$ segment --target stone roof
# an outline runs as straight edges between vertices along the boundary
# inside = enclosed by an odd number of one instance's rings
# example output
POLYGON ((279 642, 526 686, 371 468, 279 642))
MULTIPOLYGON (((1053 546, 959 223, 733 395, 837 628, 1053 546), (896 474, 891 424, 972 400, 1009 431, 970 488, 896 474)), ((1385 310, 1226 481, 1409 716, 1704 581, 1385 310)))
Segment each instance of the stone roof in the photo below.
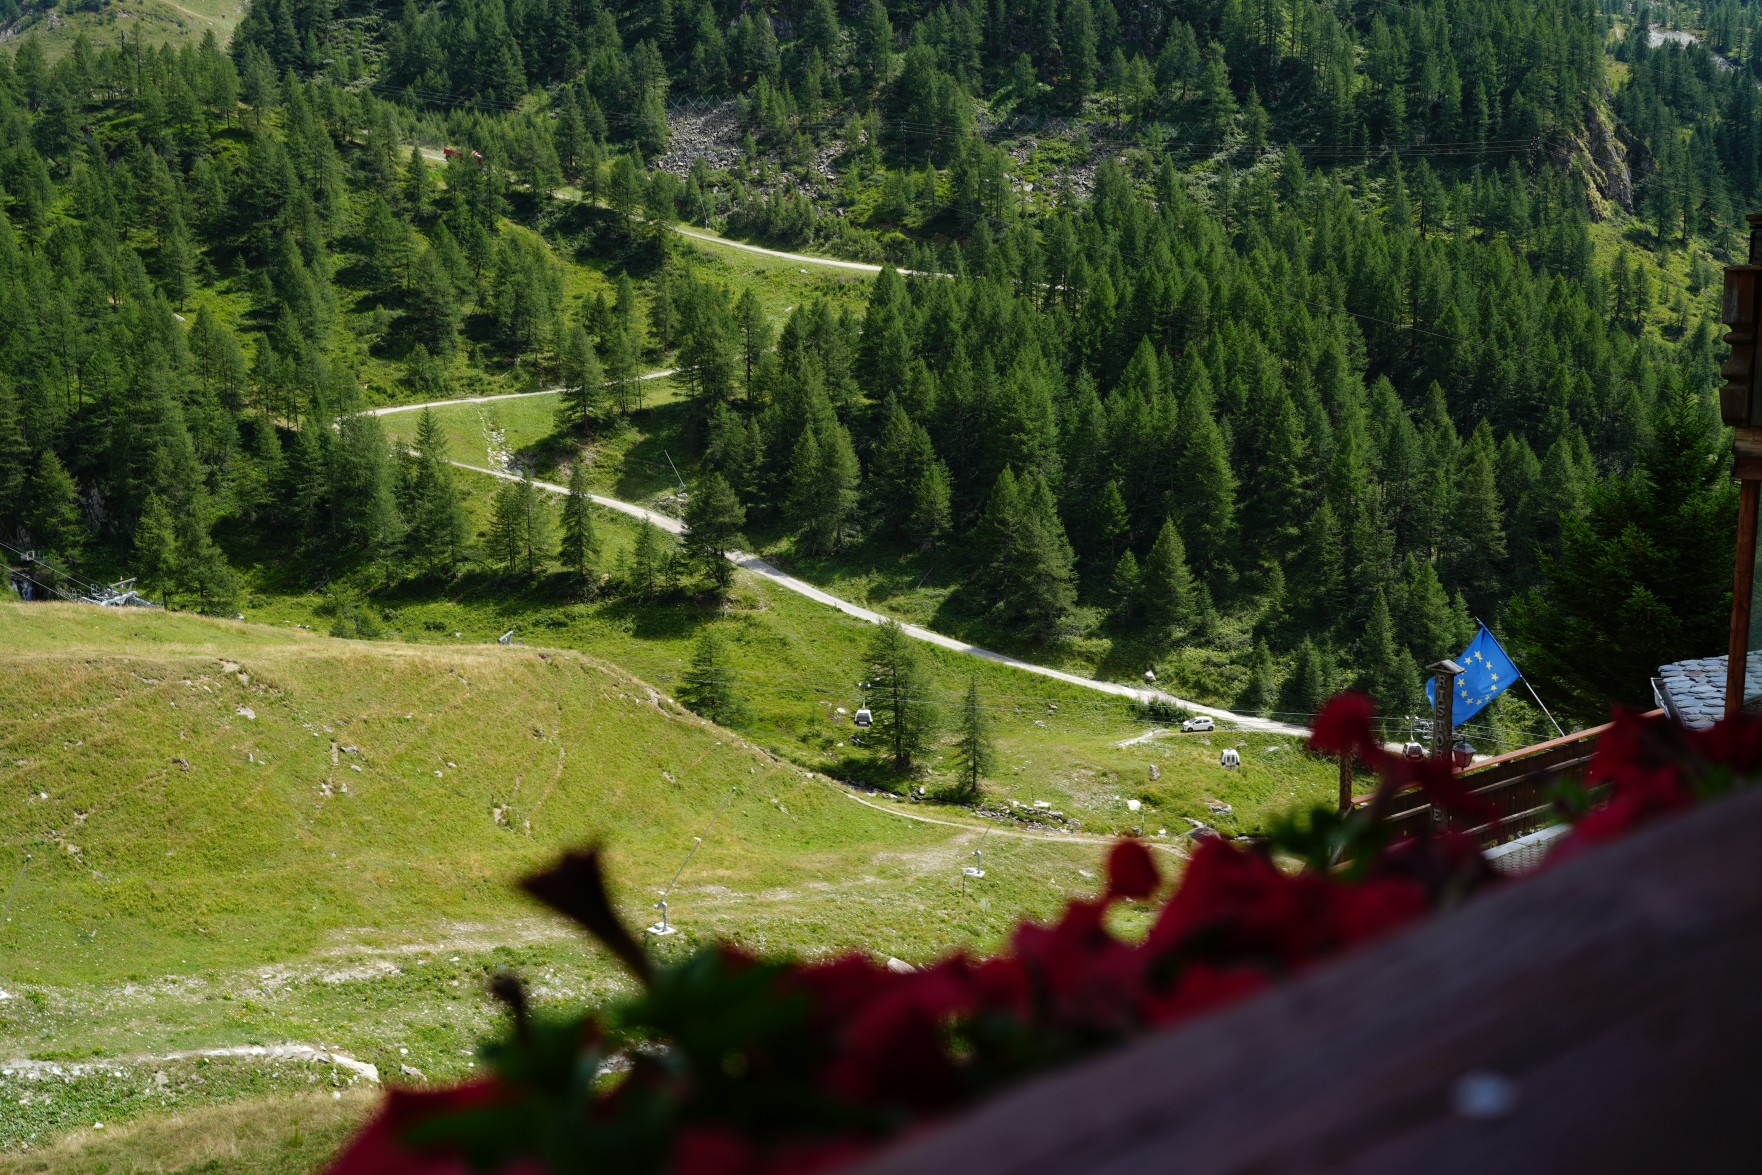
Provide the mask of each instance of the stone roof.
MULTIPOLYGON (((1724 714, 1727 656, 1682 661, 1661 667, 1654 683, 1658 701, 1672 715, 1688 727, 1700 729, 1713 726, 1724 714)), ((1746 666, 1745 698, 1762 696, 1762 657, 1751 657, 1746 666)))

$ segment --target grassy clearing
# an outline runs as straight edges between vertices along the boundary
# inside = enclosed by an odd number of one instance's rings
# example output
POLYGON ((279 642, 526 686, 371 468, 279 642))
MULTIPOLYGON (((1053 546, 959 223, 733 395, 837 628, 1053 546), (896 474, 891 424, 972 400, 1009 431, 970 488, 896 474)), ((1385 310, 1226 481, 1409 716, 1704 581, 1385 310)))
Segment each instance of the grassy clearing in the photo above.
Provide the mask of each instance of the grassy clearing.
MULTIPOLYGON (((713 626, 722 634, 748 710, 739 733, 803 767, 884 790, 899 791, 905 782, 881 769, 871 752, 851 745, 853 725, 870 626, 756 577, 742 576, 726 609, 678 598, 643 602, 620 598, 578 599, 566 584, 554 580, 523 586, 481 570, 448 585, 412 583, 374 596, 382 624, 405 640, 461 645, 490 640, 513 628, 519 641, 575 649, 608 659, 667 691, 674 689, 703 630, 713 626)), ((1119 747, 1153 726, 1125 701, 930 646, 918 646, 937 698, 951 714, 971 675, 976 676, 1002 752, 999 771, 987 794, 996 806, 1047 804, 1083 831, 1107 834, 1140 829, 1148 836, 1166 828, 1172 841, 1197 820, 1230 832, 1254 830, 1293 805, 1327 800, 1335 786, 1331 765, 1308 756, 1295 739, 1231 732, 1165 738, 1119 747), (1225 742, 1244 750, 1242 772, 1224 772, 1217 761, 1225 742), (1233 813, 1220 817, 1212 804, 1229 804, 1233 813)), ((316 593, 264 587, 246 602, 252 620, 328 628, 324 598, 316 593)), ((615 569, 635 540, 636 523, 602 509, 594 514, 604 546, 600 566, 615 569)), ((480 527, 487 521, 491 478, 461 472, 471 513, 480 527)), ((951 765, 946 743, 933 750, 922 782, 934 791, 951 765)), ((410 414, 387 418, 410 425, 410 414)))
MULTIPOLYGON (((677 710, 629 675, 571 651, 488 646, 346 642, 276 627, 66 605, 0 606, 0 736, 8 750, 0 765, 0 991, 0 1056, 61 1064, 63 1072, 0 1074, 0 1150, 39 1149, 75 1128, 87 1131, 78 1162, 108 1162, 96 1130, 171 1112, 361 1084, 348 1070, 322 1060, 167 1056, 180 1051, 298 1042, 339 1050, 396 1081, 449 1080, 472 1070, 472 1048, 499 1015, 484 993, 487 978, 505 968, 530 977, 538 1003, 597 1001, 620 990, 622 978, 588 945, 513 892, 510 881, 566 845, 606 843, 626 917, 640 924, 697 835, 705 844, 669 899, 682 933, 657 945, 669 957, 721 936, 763 951, 810 954, 850 948, 921 959, 957 945, 993 948, 1018 917, 1049 917, 1069 895, 1094 889, 1102 845, 972 822, 955 811, 876 797, 867 807, 838 785, 677 710), (990 876, 964 884, 958 868, 982 846, 990 876)), ((696 622, 727 624, 741 639, 747 670, 843 657, 867 635, 860 625, 830 632, 824 614, 769 617, 747 602, 751 623, 659 606, 638 622, 683 615, 680 629, 655 641, 579 616, 543 633, 625 652, 681 653, 696 622)), ((756 730, 809 734, 799 745, 835 764, 846 725, 830 703, 755 690, 756 730)), ((454 618, 481 639, 488 609, 450 600, 411 606, 407 618, 454 618)), ((1002 724, 1011 759, 1043 758, 1028 711, 1002 724)), ((282 1166, 221 1163, 219 1169, 303 1170, 311 1156, 294 1146, 282 1166)), ((1111 785, 1072 772, 1069 795, 1100 793, 1111 785)))
POLYGON ((353 1089, 334 1099, 328 1093, 257 1099, 169 1113, 118 1128, 93 1129, 89 1126, 61 1138, 44 1150, 26 1155, 0 1156, 0 1171, 12 1175, 103 1175, 119 1172, 143 1173, 226 1172, 230 1175, 267 1175, 314 1170, 372 1109, 376 1101, 365 1089, 353 1089))
POLYGON ((106 0, 94 9, 82 9, 68 14, 57 11, 46 18, 40 17, 21 30, 23 34, 37 37, 47 58, 52 62, 70 52, 82 32, 96 47, 113 47, 123 40, 152 46, 198 40, 211 29, 223 46, 228 43, 247 6, 240 0, 106 0))

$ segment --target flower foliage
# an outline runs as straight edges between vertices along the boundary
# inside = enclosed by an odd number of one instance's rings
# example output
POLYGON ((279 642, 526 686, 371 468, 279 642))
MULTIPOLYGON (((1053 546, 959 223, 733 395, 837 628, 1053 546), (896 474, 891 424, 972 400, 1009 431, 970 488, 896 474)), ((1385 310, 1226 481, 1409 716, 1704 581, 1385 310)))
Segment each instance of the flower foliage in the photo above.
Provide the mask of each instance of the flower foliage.
MULTIPOLYGON (((434 1092, 399 1091, 336 1161, 330 1175, 617 1172, 740 1175, 835 1170, 923 1123, 948 1115, 1028 1076, 1248 996, 1329 957, 1395 931, 1496 880, 1473 839, 1446 827, 1391 845, 1380 810, 1391 794, 1415 787, 1463 822, 1485 820, 1485 806, 1444 767, 1388 755, 1373 738, 1369 700, 1349 694, 1332 702, 1316 720, 1313 749, 1361 758, 1382 777, 1371 804, 1342 815, 1322 808, 1281 825, 1261 844, 1203 839, 1144 936, 1127 941, 1107 925, 1117 904, 1154 898, 1163 882, 1151 850, 1129 839, 1112 848, 1102 895, 1073 902, 1053 925, 1022 924, 1002 953, 981 959, 959 951, 916 971, 897 972, 856 954, 810 963, 763 960, 726 945, 711 946, 672 966, 654 967, 612 910, 595 852, 572 854, 524 884, 527 891, 578 922, 620 958, 643 985, 638 995, 593 1015, 544 1020, 529 1014, 520 984, 505 978, 496 988, 513 1012, 509 1036, 484 1050, 493 1075, 472 1084, 434 1092)), ((1579 820, 1549 863, 1726 789, 1762 765, 1762 722, 1730 723, 1703 734, 1624 713, 1602 740, 1584 787, 1562 799, 1579 820)))

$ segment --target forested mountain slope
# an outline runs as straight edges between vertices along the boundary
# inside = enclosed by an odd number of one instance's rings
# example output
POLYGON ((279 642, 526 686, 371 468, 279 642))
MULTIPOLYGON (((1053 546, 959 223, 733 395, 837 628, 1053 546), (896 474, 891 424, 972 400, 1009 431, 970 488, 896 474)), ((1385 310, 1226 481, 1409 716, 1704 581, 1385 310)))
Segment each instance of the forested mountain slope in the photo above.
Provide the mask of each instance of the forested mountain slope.
MULTIPOLYGON (((599 564, 579 535, 560 552, 511 496, 482 535, 471 534, 435 436, 395 462, 365 402, 563 384, 552 461, 584 465, 654 425, 633 380, 645 365, 680 365, 680 464, 701 474, 698 524, 825 560, 936 558, 951 620, 1112 664, 1194 647, 1235 666, 1232 703, 1303 711, 1329 690, 1357 681, 1397 713, 1417 704, 1417 665, 1456 650, 1475 616, 1502 626, 1512 601, 1541 589, 1513 618, 1556 690, 1584 711, 1643 694, 1647 665, 1718 645, 1729 512, 1708 396, 1720 358, 1713 313, 1717 271, 1759 178, 1748 18, 1721 17, 1726 59, 1652 36, 1644 14, 1605 14, 1586 4, 1165 5, 1118 10, 1109 0, 941 6, 614 7, 473 0, 389 8, 264 0, 231 45, 73 54, 50 66, 28 38, 0 66, 0 514, 10 541, 94 574, 129 571, 181 603, 221 610, 275 578, 375 592, 399 579, 446 586, 476 565, 518 587, 560 562, 582 592, 653 592, 655 581, 599 564), (675 217, 952 276, 881 276, 857 297, 780 296, 772 279, 713 270, 661 229, 675 217), (1548 578, 1551 558, 1603 569, 1618 635, 1591 672, 1560 642, 1586 605, 1548 578), (668 98, 718 102, 742 138, 668 144, 668 98), (432 174, 412 140, 458 148, 432 174)), ((692 591, 690 551, 659 590, 692 591)))

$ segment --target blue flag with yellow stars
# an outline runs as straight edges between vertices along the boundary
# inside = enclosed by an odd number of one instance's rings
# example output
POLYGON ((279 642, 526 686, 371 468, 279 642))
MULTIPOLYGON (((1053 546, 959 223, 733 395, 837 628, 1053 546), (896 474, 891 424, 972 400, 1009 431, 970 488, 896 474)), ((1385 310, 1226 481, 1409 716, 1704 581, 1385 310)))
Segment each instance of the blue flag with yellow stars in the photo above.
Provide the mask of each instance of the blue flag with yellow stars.
MULTIPOLYGON (((1493 634, 1482 624, 1474 640, 1456 660, 1465 670, 1455 678, 1456 693, 1453 704, 1453 725, 1459 726, 1472 717, 1518 680, 1520 674, 1493 634)), ((1428 701, 1434 701, 1435 681, 1428 681, 1426 691, 1428 701)))

